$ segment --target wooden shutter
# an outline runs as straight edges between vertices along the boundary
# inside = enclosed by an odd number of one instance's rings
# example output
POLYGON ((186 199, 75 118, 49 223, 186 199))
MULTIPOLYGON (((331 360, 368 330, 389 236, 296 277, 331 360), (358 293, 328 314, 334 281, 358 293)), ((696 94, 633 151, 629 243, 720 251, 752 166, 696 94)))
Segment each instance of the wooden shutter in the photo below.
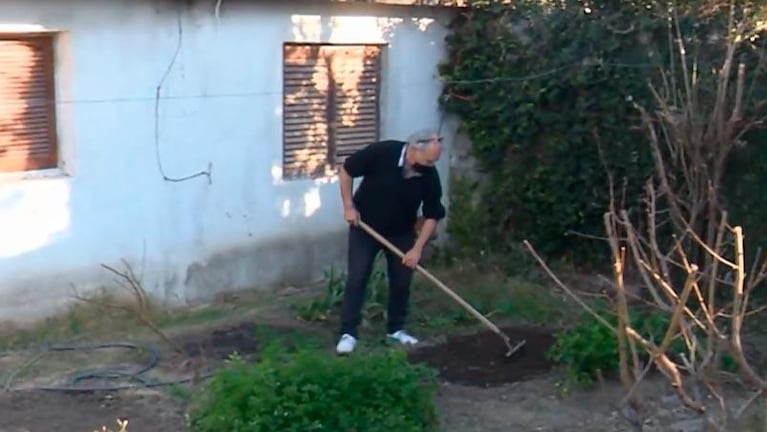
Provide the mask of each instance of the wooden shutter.
POLYGON ((339 164, 349 155, 355 151, 378 140, 379 136, 379 82, 381 46, 372 45, 370 46, 344 46, 334 47, 332 66, 334 88, 335 92, 332 99, 331 142, 334 163, 339 164))
POLYGON ((283 111, 283 176, 287 178, 296 177, 315 177, 329 172, 347 156, 356 150, 378 140, 379 108, 379 93, 381 46, 354 45, 286 44, 284 48, 283 84, 284 88, 283 111))
POLYGON ((0 171, 19 171, 52 168, 57 166, 58 157, 55 128, 55 99, 53 71, 53 35, 0 35, 0 171))
POLYGON ((329 79, 327 63, 320 45, 286 45, 284 49, 283 94, 283 177, 315 176, 324 172, 328 162, 328 129, 327 116, 329 79))

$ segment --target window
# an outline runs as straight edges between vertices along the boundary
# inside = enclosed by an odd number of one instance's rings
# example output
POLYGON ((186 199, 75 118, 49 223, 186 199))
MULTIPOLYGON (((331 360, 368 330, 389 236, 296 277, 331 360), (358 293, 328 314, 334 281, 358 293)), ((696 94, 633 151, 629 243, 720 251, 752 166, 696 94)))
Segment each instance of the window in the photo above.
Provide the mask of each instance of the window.
POLYGON ((53 44, 53 34, 37 34, 9 35, 0 33, 0 172, 25 171, 57 167, 58 157, 56 137, 53 44))
POLYGON ((289 43, 284 45, 283 82, 283 178, 317 177, 334 172, 349 154, 379 139, 379 106, 381 45, 347 45, 297 44, 289 43))

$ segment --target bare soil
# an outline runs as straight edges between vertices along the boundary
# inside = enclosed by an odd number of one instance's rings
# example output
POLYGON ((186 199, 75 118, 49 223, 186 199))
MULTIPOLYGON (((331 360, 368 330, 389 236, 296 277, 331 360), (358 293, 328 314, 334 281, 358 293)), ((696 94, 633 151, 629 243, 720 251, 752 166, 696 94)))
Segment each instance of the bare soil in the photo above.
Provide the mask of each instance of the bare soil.
POLYGON ((411 362, 424 363, 438 370, 442 378, 449 383, 485 387, 497 386, 535 378, 549 372, 552 366, 545 354, 555 340, 549 330, 532 327, 508 327, 500 329, 511 338, 512 343, 523 340, 527 341, 522 349, 510 357, 506 356, 508 349, 501 337, 490 331, 484 331, 472 334, 448 337, 446 342, 413 351, 409 356, 411 362))
POLYGON ((180 404, 158 391, 145 390, 116 393, 69 393, 32 390, 34 391, 17 391, 0 394, 0 432, 51 432, 55 431, 78 432, 100 432, 105 425, 115 431, 119 430, 117 419, 128 419, 128 431, 145 432, 186 431, 186 421, 183 409, 180 404))
MULTIPOLYGON (((524 354, 509 361, 504 356, 506 346, 498 335, 488 332, 447 338, 443 341, 425 341, 425 347, 410 352, 410 361, 428 364, 438 369, 443 380, 437 399, 443 430, 452 432, 539 431, 600 431, 607 432, 628 430, 627 425, 615 412, 612 405, 623 393, 619 386, 610 385, 598 391, 574 395, 566 399, 559 398, 556 381, 544 354, 552 342, 551 333, 539 328, 505 328, 505 332, 513 339, 525 338, 527 343, 524 354)), ((117 418, 128 418, 130 432, 188 431, 187 421, 182 400, 171 397, 167 387, 137 390, 88 392, 45 391, 30 389, 29 380, 20 380, 15 391, 3 392, 0 384, 0 432, 48 432, 56 430, 71 432, 100 432, 103 425, 117 432, 117 418)), ((265 325, 248 322, 183 335, 176 340, 195 358, 205 360, 210 369, 235 352, 246 358, 257 355, 262 343, 257 337, 257 330, 265 325)), ((164 349, 158 364, 150 373, 157 379, 185 378, 191 373, 178 354, 164 349)), ((269 332, 295 332, 295 328, 280 327, 269 332)), ((1 370, 10 365, 6 358, 1 370)), ((89 365, 77 364, 78 368, 89 368, 89 365)), ((47 382, 56 382, 52 376, 47 382)))
POLYGON ((223 360, 235 353, 247 358, 259 352, 260 342, 256 336, 256 332, 259 327, 254 323, 244 323, 233 326, 215 330, 207 334, 199 334, 184 338, 187 340, 183 344, 184 350, 192 357, 198 357, 203 356, 209 359, 223 360))

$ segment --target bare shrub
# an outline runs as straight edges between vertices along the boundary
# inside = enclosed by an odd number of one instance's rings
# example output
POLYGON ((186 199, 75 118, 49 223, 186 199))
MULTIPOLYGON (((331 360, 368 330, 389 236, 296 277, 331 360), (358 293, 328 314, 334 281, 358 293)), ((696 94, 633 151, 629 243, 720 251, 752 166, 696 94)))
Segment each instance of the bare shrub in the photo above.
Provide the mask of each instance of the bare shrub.
MULTIPOLYGON (((765 397, 767 378, 754 367, 743 346, 743 323, 761 310, 748 305, 751 295, 767 276, 767 261, 757 255, 747 269, 742 226, 731 225, 723 205, 723 185, 728 159, 734 150, 745 145, 749 132, 763 125, 765 101, 753 101, 752 92, 758 80, 764 80, 764 51, 763 46, 765 21, 759 21, 753 10, 732 1, 725 15, 728 19, 721 60, 713 72, 702 69, 696 58, 690 59, 675 7, 670 9, 669 41, 675 45, 670 71, 661 71, 659 83, 651 84, 656 106, 653 110, 636 104, 652 152, 655 173, 646 183, 643 215, 619 207, 613 198, 604 218, 604 226, 611 251, 615 293, 612 305, 619 325, 614 326, 601 318, 550 270, 530 243, 525 240, 525 246, 557 284, 615 333, 619 347, 620 379, 628 391, 625 401, 640 418, 643 404, 635 391, 652 365, 665 376, 683 404, 700 415, 712 430, 741 430, 748 407, 765 397), (670 317, 665 335, 658 341, 649 340, 632 328, 629 320, 631 304, 627 300, 624 278, 628 266, 637 272, 642 282, 646 300, 655 308, 670 317), (676 340, 682 340, 686 348, 681 355, 671 356, 668 348, 676 340), (750 397, 730 397, 731 389, 750 392, 750 397), (650 360, 646 365, 640 361, 639 351, 644 351, 650 360)), ((636 429, 642 430, 642 419, 633 418, 636 429)), ((614 183, 611 177, 610 192, 613 197, 614 183)))

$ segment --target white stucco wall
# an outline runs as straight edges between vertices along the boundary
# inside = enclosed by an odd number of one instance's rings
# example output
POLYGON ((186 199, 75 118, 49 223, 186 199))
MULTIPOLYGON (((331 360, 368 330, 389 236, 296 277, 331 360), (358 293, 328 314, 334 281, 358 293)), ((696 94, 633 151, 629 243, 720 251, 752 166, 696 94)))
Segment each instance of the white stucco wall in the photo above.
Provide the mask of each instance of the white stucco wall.
MULTIPOLYGON (((20 175, 0 174, 0 320, 26 321, 51 314, 71 301, 72 286, 82 292, 110 284, 113 277, 99 266, 103 263, 119 267, 123 258, 132 264, 148 290, 172 304, 208 298, 217 292, 318 279, 328 264, 343 262, 346 244, 336 179, 281 182, 281 70, 283 41, 387 42, 382 91, 382 138, 403 138, 414 129, 440 125, 437 100, 440 89, 435 67, 443 52, 445 11, 405 8, 224 0, 218 20, 213 14, 213 2, 199 2, 191 7, 180 2, 54 0, 30 2, 18 0, 0 2, 0 30, 42 29, 63 31, 57 49, 58 123, 63 169, 20 175), (155 117, 155 92, 179 45, 179 30, 182 36, 177 57, 162 86, 159 115, 155 117), (166 182, 158 167, 158 155, 165 177, 183 177, 212 168, 211 182, 204 176, 181 182, 166 182), (155 122, 159 125, 159 140, 155 139, 155 122)), ((450 141, 440 164, 446 191, 450 141)))

